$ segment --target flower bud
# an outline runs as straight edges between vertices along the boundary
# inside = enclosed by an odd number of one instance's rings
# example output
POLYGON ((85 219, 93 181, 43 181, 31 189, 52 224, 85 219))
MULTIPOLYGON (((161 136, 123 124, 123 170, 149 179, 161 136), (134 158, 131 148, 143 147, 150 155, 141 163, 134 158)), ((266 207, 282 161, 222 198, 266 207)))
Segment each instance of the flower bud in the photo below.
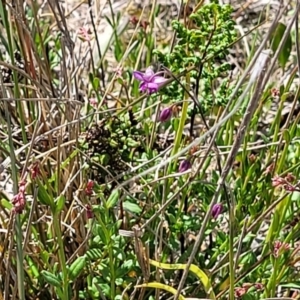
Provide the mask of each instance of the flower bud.
POLYGON ((93 181, 89 179, 86 186, 85 191, 86 195, 91 196, 93 192, 94 184, 94 182, 93 181))
POLYGON ((88 203, 85 207, 86 209, 86 214, 88 219, 93 219, 94 215, 91 207, 88 203))
POLYGON ((262 283, 255 283, 254 285, 257 290, 263 290, 264 286, 262 283))
POLYGON ((189 160, 184 160, 180 162, 179 169, 178 169, 180 173, 184 172, 191 168, 191 164, 189 160))
POLYGON ((171 107, 170 107, 163 109, 160 114, 159 118, 160 122, 165 122, 169 120, 170 120, 170 119, 172 116, 172 111, 171 107))
POLYGON ((223 205, 221 204, 215 204, 212 209, 212 212, 211 213, 213 218, 215 219, 219 218, 217 217, 222 213, 223 209, 223 205))
POLYGON ((288 173, 285 177, 285 180, 290 183, 295 181, 296 179, 296 178, 292 173, 288 173))

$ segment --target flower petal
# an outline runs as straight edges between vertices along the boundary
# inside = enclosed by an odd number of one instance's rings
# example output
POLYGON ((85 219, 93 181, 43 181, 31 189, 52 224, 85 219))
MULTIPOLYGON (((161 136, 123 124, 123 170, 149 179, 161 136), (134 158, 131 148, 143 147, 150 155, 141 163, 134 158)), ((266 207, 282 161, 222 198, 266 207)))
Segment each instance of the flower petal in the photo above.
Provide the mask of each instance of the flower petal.
POLYGON ((133 75, 135 78, 136 79, 140 81, 144 81, 144 78, 145 74, 139 71, 133 71, 133 75))
POLYGON ((140 86, 139 87, 140 92, 146 92, 148 89, 148 84, 145 82, 141 82, 140 86))
POLYGON ((145 77, 149 78, 149 79, 155 74, 152 68, 150 67, 148 67, 145 72, 145 77))
POLYGON ((154 76, 151 81, 151 82, 156 84, 160 86, 161 85, 168 80, 168 79, 161 76, 154 76))
POLYGON ((158 91, 159 86, 155 83, 151 82, 150 81, 147 85, 149 95, 150 94, 151 94, 158 91))

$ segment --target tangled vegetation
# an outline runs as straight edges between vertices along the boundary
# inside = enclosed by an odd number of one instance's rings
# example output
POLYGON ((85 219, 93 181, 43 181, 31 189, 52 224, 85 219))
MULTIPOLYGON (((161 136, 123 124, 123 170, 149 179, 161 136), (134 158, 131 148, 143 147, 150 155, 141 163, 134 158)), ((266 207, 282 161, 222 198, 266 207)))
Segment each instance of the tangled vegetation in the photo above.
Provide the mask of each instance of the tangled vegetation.
POLYGON ((1 32, 0 163, 0 299, 104 299, 108 300, 139 299, 296 299, 300 296, 299 263, 300 139, 300 90, 299 86, 300 58, 298 22, 300 3, 288 0, 281 6, 265 5, 253 22, 244 23, 247 15, 246 7, 225 4, 221 1, 183 1, 176 7, 156 1, 145 2, 140 9, 126 11, 129 21, 123 24, 125 12, 117 12, 110 0, 106 4, 109 14, 99 12, 100 1, 73 3, 70 12, 58 1, 0 1, 1 32), (80 19, 72 29, 69 17, 83 6, 88 11, 89 23, 83 24, 80 19), (97 30, 101 17, 107 20, 108 37, 97 30), (165 38, 159 28, 167 27, 165 38), (175 11, 173 19, 167 14, 175 11))

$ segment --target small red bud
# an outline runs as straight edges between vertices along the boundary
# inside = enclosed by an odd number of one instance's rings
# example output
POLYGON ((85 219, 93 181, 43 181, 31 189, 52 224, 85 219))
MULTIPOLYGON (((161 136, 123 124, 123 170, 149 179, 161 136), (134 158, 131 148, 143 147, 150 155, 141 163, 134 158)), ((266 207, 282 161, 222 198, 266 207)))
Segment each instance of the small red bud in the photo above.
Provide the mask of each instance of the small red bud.
POLYGON ((36 162, 30 167, 30 175, 32 180, 33 180, 37 178, 37 176, 41 175, 40 168, 39 169, 39 164, 40 163, 36 162))
POLYGON ((296 178, 292 173, 288 173, 285 177, 285 180, 290 183, 294 182, 296 179, 296 178))
POLYGON ((94 216, 91 206, 88 204, 85 206, 86 210, 87 218, 90 219, 92 219, 94 216))
POLYGON ((265 286, 261 283, 255 283, 254 285, 257 290, 262 290, 264 287, 265 286))
POLYGON ((91 194, 92 196, 93 191, 94 183, 93 181, 89 179, 85 189, 85 193, 90 196, 91 194))
POLYGON ((237 287, 236 289, 235 287, 234 293, 236 298, 240 298, 245 294, 246 294, 248 289, 243 287, 237 287))
POLYGON ((143 20, 140 22, 140 26, 145 30, 146 30, 149 24, 149 22, 145 20, 143 20))
POLYGON ((213 218, 215 219, 219 218, 217 217, 222 213, 223 209, 223 205, 221 204, 215 204, 212 209, 212 212, 211 213, 213 218))
POLYGON ((180 162, 179 168, 179 172, 182 173, 186 171, 191 168, 191 164, 189 160, 184 160, 180 162))
POLYGON ((276 97, 280 96, 280 92, 279 89, 275 88, 273 88, 272 87, 271 92, 272 97, 276 97))
POLYGON ((165 122, 170 120, 172 116, 172 110, 169 106, 168 108, 163 109, 160 114, 159 120, 161 121, 159 122, 165 122))
POLYGON ((137 17, 135 16, 134 16, 130 19, 130 23, 134 24, 132 25, 137 25, 138 21, 137 17))
POLYGON ((254 163, 256 160, 256 155, 252 154, 249 156, 249 161, 250 163, 254 163))

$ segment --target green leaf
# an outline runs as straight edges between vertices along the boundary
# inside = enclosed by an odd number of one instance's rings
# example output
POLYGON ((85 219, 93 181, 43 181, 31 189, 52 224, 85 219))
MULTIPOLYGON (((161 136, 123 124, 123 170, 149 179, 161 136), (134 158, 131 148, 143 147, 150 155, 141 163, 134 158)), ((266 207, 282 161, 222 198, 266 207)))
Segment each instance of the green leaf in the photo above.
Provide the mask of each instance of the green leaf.
POLYGON ((119 199, 119 194, 120 196, 119 190, 114 190, 111 194, 109 198, 106 203, 107 209, 113 208, 115 206, 119 199))
POLYGON ((300 282, 294 282, 292 283, 280 283, 280 286, 284 288, 287 288, 300 289, 300 282))
POLYGON ((5 199, 1 199, 1 205, 5 208, 9 210, 11 210, 13 207, 12 203, 8 201, 5 199))
POLYGON ((291 200, 294 201, 299 201, 300 203, 300 193, 298 192, 293 192, 292 197, 291 195, 291 200))
POLYGON ((39 271, 36 265, 35 264, 34 260, 32 260, 28 255, 26 259, 27 260, 28 266, 28 268, 33 276, 37 278, 38 278, 39 274, 39 271))
POLYGON ((291 140, 291 138, 288 130, 287 129, 283 131, 283 136, 286 142, 289 144, 291 140))
POLYGON ((128 146, 132 148, 137 147, 141 144, 140 143, 136 141, 131 138, 127 138, 126 143, 128 146))
MULTIPOLYGON (((92 287, 93 291, 98 290, 96 291, 100 291, 103 294, 108 297, 111 295, 111 289, 109 284, 105 283, 101 283, 100 280, 96 280, 95 277, 92 283, 92 287), (95 285, 95 289, 94 289, 93 285, 94 287, 95 285)), ((97 299, 101 298, 98 295, 97 299)))
POLYGON ((64 195, 60 195, 55 201, 56 206, 55 209, 55 214, 56 214, 60 213, 63 209, 65 205, 66 201, 66 199, 64 195))
POLYGON ((93 78, 94 78, 92 73, 89 73, 88 77, 89 75, 89 82, 92 83, 93 83, 93 78))
POLYGON ((134 213, 138 214, 142 212, 142 210, 137 204, 127 201, 126 200, 123 204, 123 206, 124 210, 134 213))
POLYGON ((65 203, 65 197, 62 195, 60 195, 55 201, 56 206, 55 209, 55 214, 57 214, 61 212, 64 207, 65 203))
POLYGON ((45 270, 44 269, 41 273, 41 274, 45 280, 46 282, 55 287, 61 287, 62 283, 60 281, 55 275, 45 270))
POLYGON ((53 208, 55 207, 53 199, 50 196, 42 183, 38 180, 36 180, 38 184, 38 199, 42 204, 47 205, 51 207, 51 209, 55 209, 53 208))
POLYGON ((99 78, 95 77, 94 76, 93 82, 92 80, 94 90, 97 91, 98 90, 100 85, 100 81, 99 78))
MULTIPOLYGON (((279 53, 278 60, 281 67, 284 68, 289 58, 291 52, 292 46, 292 41, 290 33, 289 34, 286 41, 283 46, 281 52, 279 53)), ((286 26, 282 23, 279 23, 273 35, 272 36, 271 48, 275 54, 286 30, 286 26)))
POLYGON ((69 276, 71 280, 74 280, 79 276, 86 264, 86 257, 84 256, 80 256, 82 257, 79 257, 74 261, 70 267, 69 272, 69 276))
POLYGON ((86 256, 88 260, 95 261, 99 259, 100 257, 101 259, 102 253, 100 249, 92 248, 94 249, 90 249, 86 252, 86 256))

